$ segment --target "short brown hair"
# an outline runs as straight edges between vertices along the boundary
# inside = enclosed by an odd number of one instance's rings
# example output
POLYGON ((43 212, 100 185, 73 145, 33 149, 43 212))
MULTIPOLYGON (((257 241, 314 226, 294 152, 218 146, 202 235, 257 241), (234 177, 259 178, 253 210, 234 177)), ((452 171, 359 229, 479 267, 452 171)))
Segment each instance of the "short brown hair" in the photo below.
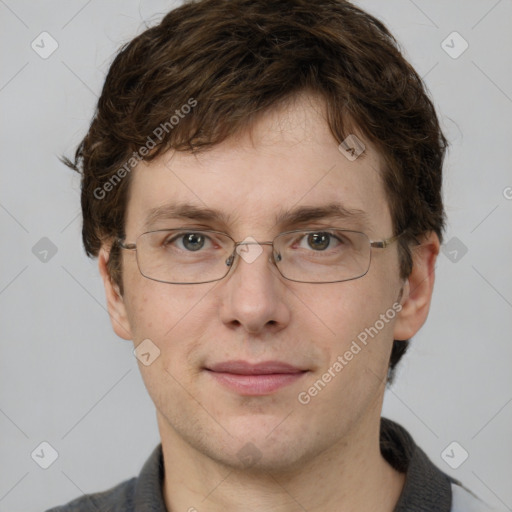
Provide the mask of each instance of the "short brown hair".
MULTIPOLYGON (((64 158, 65 163, 82 174, 83 243, 88 256, 97 256, 102 243, 112 244, 109 261, 111 277, 122 288, 120 252, 115 240, 124 236, 124 221, 131 173, 126 165, 151 138, 154 143, 156 127, 166 127, 161 137, 144 159, 150 160, 168 149, 194 152, 218 144, 250 125, 258 115, 301 92, 310 91, 325 99, 328 125, 336 141, 341 142, 355 129, 373 143, 386 163, 381 171, 392 217, 395 234, 406 230, 408 235, 399 240, 401 278, 407 277, 412 270, 411 240, 433 230, 441 240, 445 221, 441 194, 442 168, 447 142, 440 128, 436 113, 422 80, 402 55, 398 44, 383 23, 346 0, 197 0, 188 2, 168 13, 158 25, 148 29, 120 50, 110 68, 89 131, 76 150, 74 162, 64 158), (170 116, 186 105, 191 105, 191 98, 195 103, 176 125, 170 122, 170 116)), ((389 376, 408 346, 408 341, 394 341, 389 376)))

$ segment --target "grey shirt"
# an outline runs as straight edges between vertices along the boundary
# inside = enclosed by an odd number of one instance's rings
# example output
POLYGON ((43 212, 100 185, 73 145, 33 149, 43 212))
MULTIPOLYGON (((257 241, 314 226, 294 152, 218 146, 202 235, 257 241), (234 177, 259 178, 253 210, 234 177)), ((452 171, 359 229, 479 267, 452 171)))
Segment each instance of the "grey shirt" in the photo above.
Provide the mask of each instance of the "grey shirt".
MULTIPOLYGON (((444 473, 433 464, 426 455, 414 442, 412 438, 404 428, 388 419, 381 418, 381 451, 386 460, 397 470, 406 474, 405 484, 394 512, 484 512, 490 510, 458 482, 444 473)), ((131 478, 105 491, 82 496, 63 506, 50 509, 46 512, 168 512, 164 503, 162 487, 164 472, 162 445, 159 444, 145 463, 138 477, 131 478)))

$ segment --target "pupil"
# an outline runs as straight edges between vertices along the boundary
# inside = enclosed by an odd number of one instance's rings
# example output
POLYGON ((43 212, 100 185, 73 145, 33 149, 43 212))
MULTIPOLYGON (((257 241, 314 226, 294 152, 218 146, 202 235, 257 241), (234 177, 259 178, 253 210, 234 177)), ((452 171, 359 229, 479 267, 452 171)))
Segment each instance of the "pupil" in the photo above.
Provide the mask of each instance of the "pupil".
POLYGON ((184 235, 184 246, 188 249, 192 251, 196 251, 202 248, 204 244, 204 237, 201 235, 191 233, 193 234, 184 235))
POLYGON ((313 233, 308 236, 308 242, 313 248, 321 250, 325 250, 329 245, 330 235, 326 233, 313 233))

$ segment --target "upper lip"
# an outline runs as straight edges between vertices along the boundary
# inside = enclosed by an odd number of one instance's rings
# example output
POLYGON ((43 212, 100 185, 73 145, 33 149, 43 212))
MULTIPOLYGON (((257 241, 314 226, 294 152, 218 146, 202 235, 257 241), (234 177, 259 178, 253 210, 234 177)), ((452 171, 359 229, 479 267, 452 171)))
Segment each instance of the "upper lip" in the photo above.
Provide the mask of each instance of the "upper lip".
POLYGON ((206 369, 217 372, 245 375, 278 374, 287 374, 304 372, 305 370, 287 363, 278 361, 265 361, 257 363, 251 363, 241 360, 232 360, 228 361, 222 362, 206 367, 206 369))

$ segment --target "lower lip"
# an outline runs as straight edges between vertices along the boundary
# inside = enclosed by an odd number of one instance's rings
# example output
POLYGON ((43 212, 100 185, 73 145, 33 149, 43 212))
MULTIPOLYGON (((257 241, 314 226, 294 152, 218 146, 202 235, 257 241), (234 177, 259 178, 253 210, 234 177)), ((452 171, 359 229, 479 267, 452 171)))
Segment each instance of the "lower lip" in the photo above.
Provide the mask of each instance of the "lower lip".
POLYGON ((299 379, 308 372, 285 374, 272 374, 250 375, 243 375, 208 371, 219 383, 232 390, 240 394, 255 396, 268 394, 293 383, 299 379))

